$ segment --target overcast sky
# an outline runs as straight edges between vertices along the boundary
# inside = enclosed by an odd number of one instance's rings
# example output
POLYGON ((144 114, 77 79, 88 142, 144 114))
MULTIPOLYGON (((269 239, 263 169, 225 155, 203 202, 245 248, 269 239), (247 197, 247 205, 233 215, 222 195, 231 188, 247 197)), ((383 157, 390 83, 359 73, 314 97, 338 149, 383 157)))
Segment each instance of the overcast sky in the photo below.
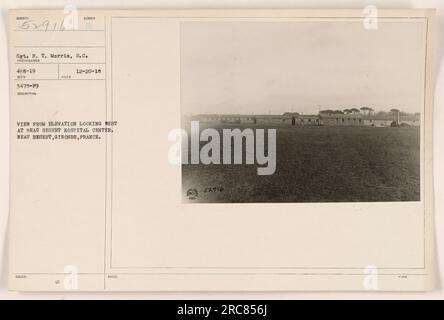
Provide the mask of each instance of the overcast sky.
POLYGON ((183 114, 214 113, 277 114, 292 111, 308 114, 317 114, 320 105, 324 109, 338 109, 367 106, 379 110, 388 110, 394 107, 406 112, 420 112, 423 107, 425 36, 426 25, 422 19, 412 23, 399 20, 395 21, 379 21, 379 30, 365 30, 361 21, 267 22, 183 22, 181 28, 181 105, 183 114))

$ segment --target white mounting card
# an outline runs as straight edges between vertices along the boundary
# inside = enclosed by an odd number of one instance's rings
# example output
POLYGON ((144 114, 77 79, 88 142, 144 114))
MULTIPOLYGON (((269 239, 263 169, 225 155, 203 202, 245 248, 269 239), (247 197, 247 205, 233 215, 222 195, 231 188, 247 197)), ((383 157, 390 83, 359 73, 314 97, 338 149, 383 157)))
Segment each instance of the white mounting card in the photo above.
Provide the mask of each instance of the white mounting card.
POLYGON ((432 156, 432 121, 434 78, 435 11, 429 9, 377 10, 371 7, 364 10, 81 10, 71 7, 59 10, 21 9, 9 11, 9 34, 11 125, 10 289, 21 291, 220 291, 337 290, 425 291, 434 287, 432 156))

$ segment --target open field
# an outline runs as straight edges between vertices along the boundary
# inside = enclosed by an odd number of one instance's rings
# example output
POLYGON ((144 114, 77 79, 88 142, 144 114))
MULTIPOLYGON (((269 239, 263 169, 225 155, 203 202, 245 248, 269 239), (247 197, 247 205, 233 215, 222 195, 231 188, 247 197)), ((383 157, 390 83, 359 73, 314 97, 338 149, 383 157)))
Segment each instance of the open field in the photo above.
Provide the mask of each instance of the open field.
MULTIPOLYGON (((328 126, 312 127, 306 126, 272 127, 277 128, 276 145, 276 172, 269 176, 258 176, 256 165, 215 165, 191 164, 182 166, 182 191, 185 202, 315 202, 337 202, 412 201, 420 201, 420 127, 399 128, 349 127, 328 126), (192 200, 187 200, 186 193, 191 188, 198 190, 198 196, 192 200)), ((255 125, 225 125, 224 128, 243 128, 250 127, 255 129, 255 125)))

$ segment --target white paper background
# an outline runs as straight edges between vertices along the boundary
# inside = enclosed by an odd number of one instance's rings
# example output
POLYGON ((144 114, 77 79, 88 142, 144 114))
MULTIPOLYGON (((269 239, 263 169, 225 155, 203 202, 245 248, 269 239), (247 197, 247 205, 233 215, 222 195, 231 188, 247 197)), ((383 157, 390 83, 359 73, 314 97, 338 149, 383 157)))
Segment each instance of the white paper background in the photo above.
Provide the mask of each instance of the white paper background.
POLYGON ((434 135, 435 216, 435 222, 438 267, 441 275, 444 274, 444 235, 440 233, 444 225, 442 214, 444 199, 444 182, 442 178, 444 174, 444 166, 439 165, 444 161, 444 144, 441 139, 444 129, 441 125, 444 119, 444 111, 441 106, 444 102, 444 68, 442 64, 444 52, 444 0, 383 0, 375 1, 353 0, 265 0, 259 1, 245 0, 241 1, 229 0, 161 0, 82 0, 76 1, 50 0, 2 0, 0 6, 1 11, 0 22, 0 299, 23 299, 44 298, 55 299, 106 298, 110 299, 123 298, 146 299, 144 298, 199 299, 215 298, 220 299, 308 299, 351 298, 356 299, 373 298, 438 299, 444 299, 444 292, 439 275, 437 288, 433 292, 425 293, 331 293, 302 292, 288 293, 225 293, 221 294, 185 293, 161 294, 157 293, 123 294, 116 293, 96 294, 82 294, 78 293, 31 294, 13 293, 7 291, 7 238, 9 170, 9 112, 8 61, 6 25, 7 13, 8 8, 61 8, 69 3, 81 8, 116 8, 120 9, 131 8, 311 8, 363 8, 367 5, 375 5, 380 8, 437 8, 437 38, 436 87, 434 117, 435 118, 434 135))

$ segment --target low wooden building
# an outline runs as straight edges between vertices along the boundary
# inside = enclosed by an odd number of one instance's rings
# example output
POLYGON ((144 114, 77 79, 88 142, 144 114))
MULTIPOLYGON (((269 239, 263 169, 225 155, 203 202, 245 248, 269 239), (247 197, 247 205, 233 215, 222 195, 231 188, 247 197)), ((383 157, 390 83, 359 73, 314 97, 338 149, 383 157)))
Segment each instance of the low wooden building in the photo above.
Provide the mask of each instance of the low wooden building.
POLYGON ((364 125, 364 123, 360 114, 332 114, 334 113, 329 114, 321 113, 319 117, 322 125, 329 126, 360 126, 364 125))
POLYGON ((288 125, 292 125, 294 117, 285 115, 254 115, 256 125, 257 124, 261 124, 288 125))
POLYGON ((421 121, 420 119, 420 115, 418 114, 416 115, 401 115, 399 121, 399 125, 417 126, 420 126, 421 121))
POLYGON ((261 125, 312 126, 361 126, 384 127, 403 125, 406 126, 420 126, 420 115, 400 115, 400 113, 392 112, 373 114, 358 114, 350 113, 346 114, 336 113, 328 113, 322 112, 318 115, 302 115, 295 113, 286 113, 282 115, 252 115, 230 114, 202 114, 191 117, 193 120, 197 120, 204 123, 213 124, 256 124, 261 125))
POLYGON ((393 113, 385 113, 387 114, 383 114, 367 115, 362 117, 365 126, 382 127, 391 127, 389 126, 397 125, 397 114, 393 113))
POLYGON ((295 118, 295 122, 294 123, 295 125, 308 126, 317 126, 321 125, 320 119, 318 115, 299 115, 299 116, 295 118))

